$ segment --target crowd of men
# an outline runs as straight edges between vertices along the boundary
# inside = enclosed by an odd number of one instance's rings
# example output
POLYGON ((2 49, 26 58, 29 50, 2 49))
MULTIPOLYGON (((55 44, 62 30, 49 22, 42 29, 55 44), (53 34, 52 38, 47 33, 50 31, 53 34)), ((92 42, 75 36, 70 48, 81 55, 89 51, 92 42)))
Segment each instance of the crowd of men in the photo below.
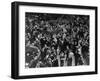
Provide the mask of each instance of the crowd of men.
POLYGON ((27 68, 31 68, 48 67, 56 67, 71 66, 88 65, 89 65, 89 16, 83 15, 70 15, 52 14, 34 13, 26 13, 25 28, 25 63, 25 67, 27 68))

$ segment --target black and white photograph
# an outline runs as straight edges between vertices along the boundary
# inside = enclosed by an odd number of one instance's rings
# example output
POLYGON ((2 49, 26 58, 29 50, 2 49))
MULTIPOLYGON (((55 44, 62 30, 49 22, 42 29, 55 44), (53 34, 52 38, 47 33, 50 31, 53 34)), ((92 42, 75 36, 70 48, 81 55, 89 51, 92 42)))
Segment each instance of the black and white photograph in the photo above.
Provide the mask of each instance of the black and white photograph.
POLYGON ((34 68, 51 67, 63 67, 74 66, 78 66, 89 65, 90 54, 89 49, 90 45, 89 44, 89 30, 90 26, 89 24, 90 18, 89 20, 89 15, 79 15, 63 14, 59 14, 41 13, 34 13, 26 12, 25 15, 25 68, 34 68))
POLYGON ((51 4, 45 3, 17 2, 13 2, 12 5, 12 58, 11 56, 12 60, 11 59, 12 65, 12 69, 11 74, 12 78, 16 79, 33 78, 51 77, 62 76, 83 75, 93 74, 97 74, 97 7, 95 6, 71 5, 51 4))

